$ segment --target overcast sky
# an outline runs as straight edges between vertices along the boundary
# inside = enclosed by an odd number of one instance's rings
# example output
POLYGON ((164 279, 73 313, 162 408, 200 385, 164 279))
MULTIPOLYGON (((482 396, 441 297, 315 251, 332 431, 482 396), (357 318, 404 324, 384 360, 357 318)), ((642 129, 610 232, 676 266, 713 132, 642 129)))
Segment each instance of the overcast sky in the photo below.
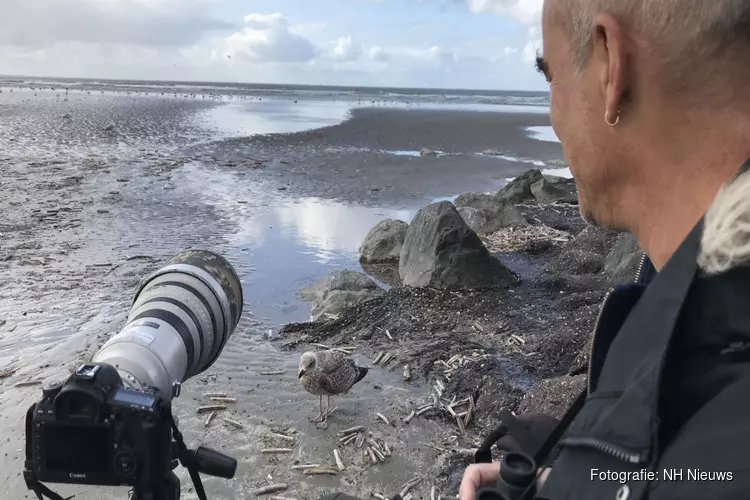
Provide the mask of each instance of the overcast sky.
POLYGON ((533 70, 533 56, 540 45, 539 26, 543 0, 3 0, 0 9, 0 73, 45 76, 347 85, 547 90, 546 81, 533 70))

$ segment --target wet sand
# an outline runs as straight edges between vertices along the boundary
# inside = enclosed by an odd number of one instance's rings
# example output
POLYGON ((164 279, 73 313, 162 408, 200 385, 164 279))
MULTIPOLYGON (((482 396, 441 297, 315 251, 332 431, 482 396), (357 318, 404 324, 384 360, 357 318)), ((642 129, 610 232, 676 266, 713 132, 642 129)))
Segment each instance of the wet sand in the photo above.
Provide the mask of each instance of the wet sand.
POLYGON ((549 116, 538 113, 503 113, 445 110, 359 109, 352 112, 352 118, 341 124, 296 134, 277 134, 236 139, 202 145, 192 150, 193 154, 206 161, 231 168, 239 168, 251 175, 272 175, 279 186, 293 196, 321 196, 357 203, 417 206, 424 201, 468 191, 491 191, 503 186, 507 178, 517 175, 532 167, 544 168, 545 162, 553 163, 563 158, 560 143, 539 141, 532 138, 526 127, 549 126, 549 116), (445 153, 437 156, 419 156, 423 147, 445 153))
MULTIPOLYGON (((240 464, 234 480, 205 479, 209 498, 245 498, 255 488, 266 484, 266 476, 291 485, 285 496, 310 500, 336 488, 365 496, 374 491, 390 495, 417 472, 427 479, 415 492, 423 497, 443 460, 426 443, 450 440, 451 428, 425 419, 406 425, 398 419, 410 405, 428 399, 429 386, 418 379, 406 384, 398 371, 373 370, 351 394, 334 401, 338 408, 327 431, 318 430, 306 419, 316 413, 316 398, 303 392, 294 373, 299 352, 288 352, 271 342, 283 324, 307 320, 310 307, 295 296, 297 290, 339 267, 357 268, 356 247, 377 219, 392 216, 408 219, 425 201, 473 190, 488 190, 531 165, 472 154, 489 147, 531 157, 537 144, 542 159, 553 157, 556 146, 527 139, 519 127, 545 125, 543 116, 495 117, 495 135, 478 134, 494 121, 483 113, 358 112, 350 122, 315 132, 217 141, 197 118, 219 104, 171 98, 75 94, 66 101, 48 93, 39 96, 4 93, 0 98, 0 295, 0 369, 14 372, 0 381, 0 427, 5 438, 0 455, 0 498, 23 498, 27 493, 21 474, 23 462, 23 414, 39 396, 39 386, 15 386, 69 370, 92 354, 106 339, 122 327, 137 282, 177 252, 190 247, 210 248, 227 256, 241 276, 246 296, 245 315, 218 362, 206 373, 188 382, 174 408, 190 446, 206 444, 238 457, 240 464), (289 468, 294 462, 332 464, 337 430, 362 424, 388 442, 394 454, 387 463, 370 467, 358 449, 341 450, 348 469, 334 477, 309 477, 289 468), (207 429, 195 411, 205 391, 224 391, 239 399, 226 413, 245 426, 235 431, 218 420, 207 429), (260 448, 281 445, 267 437, 272 429, 296 434, 294 452, 274 457, 261 455, 260 448), (397 155, 376 151, 385 148, 437 148, 454 154, 434 158, 397 155), (389 416, 392 426, 377 422, 376 411, 389 416), (284 375, 264 376, 260 372, 283 368, 284 375), (473 118, 482 122, 478 129, 470 129, 473 118), (405 139, 413 127, 416 140, 405 139)), ((79 498, 125 498, 122 489, 56 486, 52 488, 79 498)), ((183 498, 195 498, 182 470, 183 498)), ((356 354, 364 364, 373 361, 363 349, 356 354)))

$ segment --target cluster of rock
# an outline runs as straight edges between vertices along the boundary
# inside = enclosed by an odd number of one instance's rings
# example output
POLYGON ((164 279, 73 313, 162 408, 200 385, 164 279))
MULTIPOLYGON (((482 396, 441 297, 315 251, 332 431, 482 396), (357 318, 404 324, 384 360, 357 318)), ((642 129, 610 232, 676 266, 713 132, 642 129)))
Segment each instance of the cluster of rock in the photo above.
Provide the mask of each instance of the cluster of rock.
MULTIPOLYGON (((390 268, 397 276, 399 284, 409 287, 452 288, 475 289, 510 286, 517 281, 516 276, 495 256, 488 251, 477 234, 492 233, 504 228, 528 225, 527 221, 517 208, 518 204, 533 202, 542 204, 559 203, 577 204, 577 193, 572 179, 544 175, 538 170, 529 170, 511 181, 495 194, 470 193, 459 196, 454 204, 446 201, 434 203, 421 209, 410 223, 392 219, 384 219, 371 229, 360 247, 360 260, 363 266, 376 266, 390 268)), ((304 298, 314 303, 313 320, 337 313, 350 306, 377 297, 384 290, 365 274, 346 270, 333 273, 301 293, 304 298)), ((605 263, 604 256, 583 250, 574 250, 587 255, 569 255, 577 264, 592 267, 591 272, 599 272, 604 265, 612 274, 623 275, 633 267, 630 256, 635 254, 632 239, 622 238, 605 263)), ((551 265, 565 265, 564 259, 551 265)))

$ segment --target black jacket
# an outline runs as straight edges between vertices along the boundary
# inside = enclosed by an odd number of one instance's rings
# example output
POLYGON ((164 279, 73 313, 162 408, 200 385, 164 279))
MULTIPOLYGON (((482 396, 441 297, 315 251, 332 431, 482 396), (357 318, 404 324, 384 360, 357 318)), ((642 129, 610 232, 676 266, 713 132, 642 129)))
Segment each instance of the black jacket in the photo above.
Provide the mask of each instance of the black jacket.
POLYGON ((750 247, 750 220, 750 161, 732 183, 736 192, 721 191, 708 213, 650 284, 639 283, 617 287, 606 299, 596 328, 589 374, 589 390, 586 402, 560 442, 560 452, 550 475, 536 498, 550 500, 633 499, 750 499, 750 247), (718 252, 715 246, 704 244, 724 237, 728 247, 718 255, 705 255, 707 251, 718 252), (711 272, 727 256, 732 257, 729 269, 711 272), (744 197, 737 197, 737 189, 745 190, 744 197))

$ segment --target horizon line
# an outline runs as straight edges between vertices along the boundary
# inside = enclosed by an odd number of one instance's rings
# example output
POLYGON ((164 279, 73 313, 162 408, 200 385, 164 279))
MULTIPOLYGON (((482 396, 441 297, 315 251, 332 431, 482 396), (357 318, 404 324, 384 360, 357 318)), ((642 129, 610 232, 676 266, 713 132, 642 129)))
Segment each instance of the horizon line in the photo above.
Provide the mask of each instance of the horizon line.
POLYGON ((140 79, 126 78, 73 77, 22 75, 0 74, 0 78, 23 79, 60 80, 119 82, 143 82, 166 83, 203 84, 225 84, 255 86, 289 86, 307 88, 324 87, 346 89, 384 89, 407 90, 452 91, 481 92, 517 92, 546 94, 550 91, 534 90, 510 89, 467 88, 396 86, 355 85, 280 83, 276 82, 270 83, 231 81, 189 80, 140 79))

